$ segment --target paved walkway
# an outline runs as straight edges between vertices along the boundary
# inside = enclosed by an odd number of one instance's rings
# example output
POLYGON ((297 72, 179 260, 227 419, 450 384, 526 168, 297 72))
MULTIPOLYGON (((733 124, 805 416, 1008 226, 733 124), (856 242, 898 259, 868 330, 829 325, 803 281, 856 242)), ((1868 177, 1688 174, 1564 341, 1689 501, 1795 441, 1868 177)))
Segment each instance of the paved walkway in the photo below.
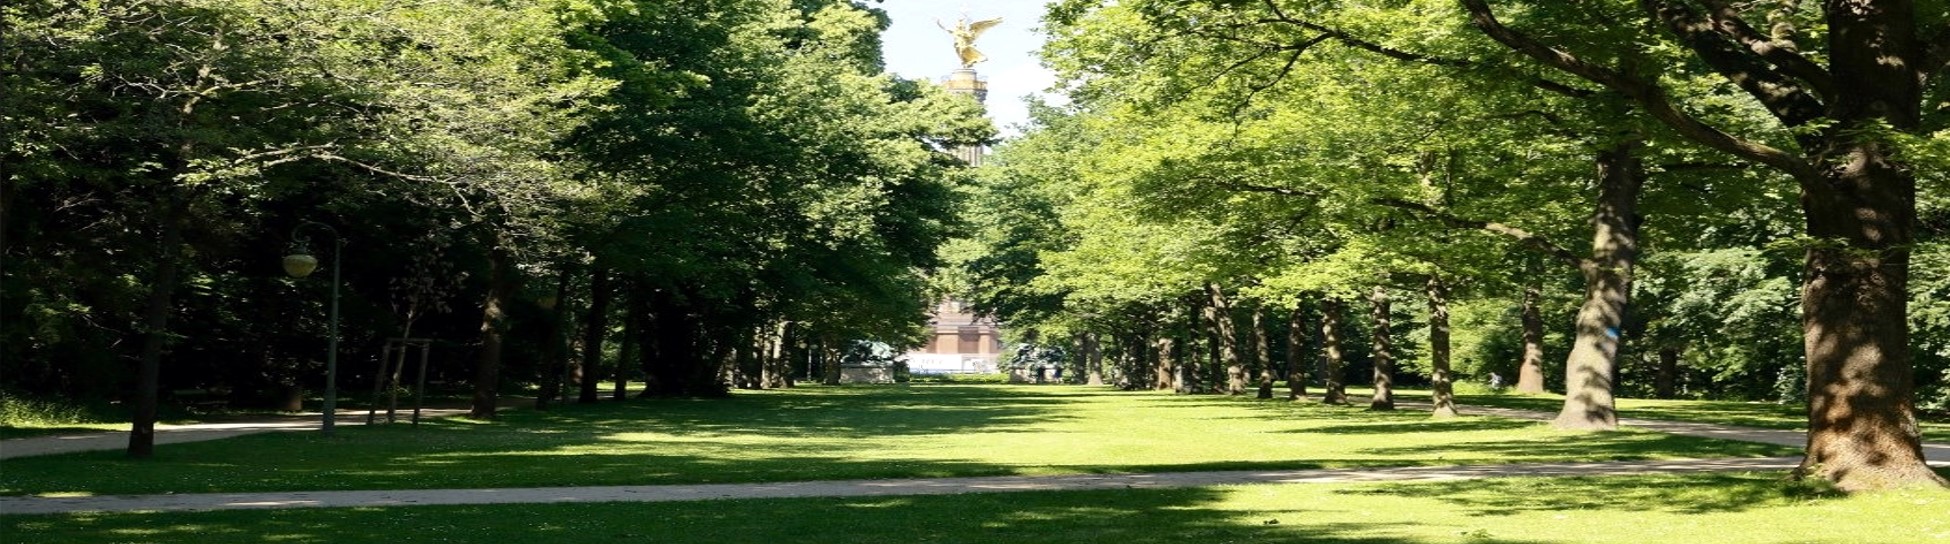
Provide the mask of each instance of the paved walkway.
MULTIPOLYGON (((1354 469, 1185 472, 1111 475, 1031 476, 679 485, 478 489, 324 491, 79 497, 0 497, 0 515, 82 512, 116 512, 526 503, 651 502, 733 499, 931 495, 966 493, 1110 489, 1156 489, 1220 485, 1405 481, 1434 481, 1521 476, 1585 476, 1732 471, 1775 471, 1795 468, 1799 457, 1779 457, 1582 463, 1555 463, 1354 469)), ((1804 432, 1624 418, 1623 425, 1666 433, 1793 446, 1804 445, 1804 432)), ((316 421, 179 426, 159 433, 158 443, 207 440, 249 433, 317 429, 316 421)), ((1526 410, 1465 406, 1464 413, 1549 421, 1556 414, 1526 410)), ((1926 454, 1933 466, 1950 466, 1950 444, 1925 444, 1926 454)), ((63 443, 63 436, 9 440, 0 445, 29 452, 28 442, 63 443)), ((68 451, 121 448, 119 443, 105 444, 76 440, 60 445, 68 451)), ((1406 409, 1427 409, 1427 404, 1399 403, 1406 409)), ((364 423, 362 418, 340 418, 348 423, 364 423)))

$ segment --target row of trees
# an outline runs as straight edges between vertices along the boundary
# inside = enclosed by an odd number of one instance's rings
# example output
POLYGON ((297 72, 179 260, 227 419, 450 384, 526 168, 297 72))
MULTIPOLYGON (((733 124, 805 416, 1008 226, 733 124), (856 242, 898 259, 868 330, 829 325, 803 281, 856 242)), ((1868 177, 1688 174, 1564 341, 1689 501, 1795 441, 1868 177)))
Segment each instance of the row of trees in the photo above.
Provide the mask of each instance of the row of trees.
POLYGON ((1542 391, 1548 375, 1568 392, 1556 425, 1580 430, 1616 427, 1613 395, 1630 388, 1653 394, 1807 400, 1810 417, 1808 455, 1799 473, 1853 490, 1944 482, 1922 462, 1915 422, 1916 398, 1940 410, 1950 403, 1950 324, 1944 321, 1950 211, 1943 189, 1950 160, 1950 84, 1950 23, 1941 4, 1877 1, 1827 3, 1675 1, 1600 4, 1547 2, 1075 1, 1052 5, 1046 61, 1066 78, 1072 105, 1040 108, 1031 134, 1002 147, 978 197, 980 236, 952 250, 971 302, 1013 325, 1108 346, 1132 386, 1270 394, 1281 367, 1301 396, 1308 359, 1318 358, 1329 403, 1342 401, 1352 313, 1366 309, 1362 369, 1373 374, 1376 408, 1392 407, 1387 387, 1400 361, 1434 386, 1438 414, 1453 413, 1447 390, 1455 374, 1514 376, 1519 391, 1542 391), (1562 372, 1544 370, 1544 355, 1564 345, 1562 372), (1423 324, 1404 330, 1410 303, 1423 324))
POLYGON ((788 362, 830 356, 856 340, 917 343, 936 248, 950 234, 963 167, 939 150, 986 141, 993 131, 975 103, 929 84, 884 76, 878 51, 885 14, 847 0, 567 0, 551 1, 171 0, 99 3, 29 0, 0 6, 1 128, 0 183, 0 376, 7 390, 128 401, 138 411, 129 451, 149 455, 158 392, 197 389, 226 392, 236 402, 259 401, 320 385, 327 282, 286 278, 276 267, 296 225, 308 220, 332 225, 344 244, 309 230, 313 253, 344 262, 346 383, 368 383, 387 338, 436 338, 437 379, 474 387, 474 416, 492 418, 498 392, 514 383, 541 383, 544 400, 578 380, 580 401, 594 402, 602 378, 641 375, 656 395, 721 395, 728 386, 781 386, 794 374, 788 362))

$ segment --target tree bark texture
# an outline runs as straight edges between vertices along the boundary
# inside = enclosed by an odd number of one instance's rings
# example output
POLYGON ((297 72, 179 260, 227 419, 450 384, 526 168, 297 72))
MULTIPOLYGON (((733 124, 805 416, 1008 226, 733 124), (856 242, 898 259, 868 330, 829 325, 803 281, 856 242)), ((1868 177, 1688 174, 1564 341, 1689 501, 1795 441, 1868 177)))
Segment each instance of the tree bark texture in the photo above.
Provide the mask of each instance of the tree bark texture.
POLYGON ((1322 324, 1321 341, 1325 366, 1322 404, 1348 404, 1342 375, 1344 362, 1340 335, 1339 331, 1343 314, 1343 303, 1337 299, 1329 298, 1322 300, 1322 324))
POLYGON ((1307 396, 1307 380, 1306 363, 1303 358, 1304 326, 1304 309, 1301 303, 1296 302, 1290 314, 1287 328, 1285 361, 1287 373, 1286 378, 1289 391, 1289 400, 1300 400, 1307 396))
POLYGON ((1254 363, 1257 376, 1258 386, 1256 398, 1263 399, 1272 399, 1275 379, 1275 370, 1271 363, 1269 339, 1265 329, 1266 324, 1264 307, 1255 303, 1252 313, 1252 324, 1254 347, 1254 363))
POLYGON ((1225 393, 1229 395, 1244 395, 1247 383, 1247 373, 1240 356, 1230 301, 1220 287, 1209 282, 1206 286, 1211 302, 1207 309, 1207 316, 1215 342, 1215 347, 1220 364, 1224 366, 1226 383, 1225 393))
POLYGON ((1563 407, 1552 425, 1560 429, 1607 430, 1617 428, 1617 417, 1613 390, 1624 316, 1628 305, 1631 278, 1638 254, 1637 204, 1644 177, 1636 152, 1637 142, 1626 141, 1597 153, 1598 203, 1593 215, 1594 230, 1591 257, 1579 264, 1586 288, 1584 300, 1575 322, 1575 343, 1566 363, 1565 379, 1566 393, 1563 407))
POLYGON ((1828 480, 1849 491, 1921 485, 1950 486, 1925 463, 1914 408, 1914 380, 1907 320, 1909 263, 1917 215, 1915 174, 1884 140, 1865 129, 1880 123, 1915 134, 1920 126, 1923 77, 1924 43, 1917 35, 1915 6, 1909 1, 1827 2, 1831 63, 1835 89, 1827 114, 1837 125, 1824 131, 1821 146, 1808 150, 1822 177, 1802 180, 1801 202, 1812 244, 1805 259, 1802 308, 1808 379, 1809 431, 1806 456, 1796 474, 1828 480))
POLYGON ((490 283, 484 303, 481 328, 482 344, 475 370, 474 388, 470 417, 477 419, 495 419, 498 405, 498 380, 501 364, 504 339, 509 323, 506 307, 518 283, 518 274, 511 254, 505 246, 508 240, 498 235, 494 237, 490 255, 490 283))
POLYGON ((1391 315, 1390 299, 1385 287, 1377 286, 1372 292, 1370 300, 1373 325, 1372 337, 1373 367, 1373 393, 1369 410, 1386 411, 1395 409, 1392 385, 1394 369, 1392 350, 1391 315))
POLYGON ((172 206, 168 212, 172 217, 165 218, 161 224, 160 254, 146 298, 143 323, 144 339, 138 367, 137 398, 126 454, 133 458, 148 458, 153 456, 155 431, 160 389, 160 366, 163 353, 167 346, 169 319, 173 305, 173 294, 178 286, 182 266, 180 249, 183 244, 183 224, 176 218, 182 213, 172 206))
POLYGON ((590 284, 591 299, 585 320, 581 362, 582 371, 578 399, 578 403, 589 404, 598 402, 600 385, 604 343, 608 330, 608 315, 611 298, 610 279, 606 270, 598 267, 592 269, 590 284))
POLYGON ((1161 332, 1155 339, 1153 350, 1155 378, 1153 385, 1154 390, 1169 390, 1181 392, 1177 366, 1173 353, 1174 343, 1172 337, 1161 332))
POLYGON ((1542 394, 1546 392, 1543 364, 1544 360, 1544 325, 1541 315, 1541 293, 1542 287, 1538 278, 1524 287, 1521 310, 1522 340, 1522 355, 1515 388, 1519 394, 1542 394))
POLYGON ((1429 310, 1430 374, 1434 417, 1441 418, 1456 417, 1458 413, 1454 397, 1450 364, 1451 360, 1451 335, 1448 287, 1439 275, 1431 275, 1427 281, 1426 294, 1429 310))

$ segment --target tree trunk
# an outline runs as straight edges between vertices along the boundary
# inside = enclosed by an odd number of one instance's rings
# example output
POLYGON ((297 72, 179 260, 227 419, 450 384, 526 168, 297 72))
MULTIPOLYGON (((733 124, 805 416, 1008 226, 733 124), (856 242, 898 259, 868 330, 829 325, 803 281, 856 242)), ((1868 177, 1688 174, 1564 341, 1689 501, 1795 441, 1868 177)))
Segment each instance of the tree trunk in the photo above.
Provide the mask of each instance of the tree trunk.
POLYGON ((1630 283, 1638 253, 1637 202, 1643 183, 1643 172, 1635 152, 1639 142, 1625 141, 1598 153, 1599 200, 1593 215, 1594 233, 1591 257, 1579 264, 1586 286, 1584 301, 1577 317, 1575 344, 1566 364, 1565 380, 1566 392, 1563 408, 1552 424, 1559 429, 1604 430, 1617 428, 1617 417, 1613 392, 1623 322, 1629 299, 1630 283))
POLYGON ((608 315, 612 291, 609 285, 610 280, 607 271, 599 267, 592 267, 590 285, 591 299, 585 323, 581 362, 582 372, 578 402, 585 404, 596 403, 599 399, 599 392, 602 374, 597 370, 601 368, 604 350, 604 342, 608 332, 608 315))
POLYGON ((1322 300, 1322 333, 1321 338, 1324 364, 1323 404, 1348 404, 1342 376, 1344 362, 1339 331, 1342 317, 1342 302, 1337 299, 1327 298, 1322 300))
POLYGON ((769 389, 787 388, 787 378, 791 372, 787 355, 787 334, 790 324, 784 321, 768 326, 763 341, 764 351, 763 362, 764 372, 762 386, 769 389))
POLYGON ((1263 399, 1272 399, 1275 379, 1275 371, 1271 364, 1269 340, 1265 330, 1266 325, 1264 307, 1255 303, 1252 314, 1252 325, 1255 347, 1254 362, 1258 376, 1258 388, 1256 398, 1263 399))
POLYGON ((1802 311, 1809 384, 1809 433, 1806 457, 1796 474, 1827 480, 1848 491, 1902 487, 1950 485, 1925 464, 1914 409, 1914 379, 1907 323, 1907 283, 1916 219, 1916 184, 1913 171, 1872 127, 1882 124, 1915 134, 1920 132, 1923 75, 1940 67, 1924 65, 1926 43, 1917 37, 1918 18, 1912 1, 1827 3, 1831 62, 1836 90, 1828 115, 1838 122, 1824 133, 1825 145, 1810 150, 1822 178, 1801 180, 1802 200, 1808 237, 1824 243, 1811 246, 1805 259, 1802 311))
POLYGON ((1178 354, 1175 377, 1174 390, 1179 394, 1200 394, 1199 380, 1202 374, 1199 362, 1203 359, 1203 352, 1199 337, 1205 329, 1201 322, 1204 304, 1203 297, 1191 297, 1191 307, 1186 316, 1186 323, 1178 342, 1178 354))
POLYGON ((546 345, 544 351, 544 364, 540 365, 539 385, 534 407, 538 410, 546 410, 552 402, 561 397, 563 382, 569 361, 569 355, 562 342, 567 326, 567 302, 570 274, 565 265, 558 272, 557 282, 552 303, 543 305, 548 315, 546 326, 546 345))
MULTIPOLYGON (((624 315, 623 332, 619 347, 619 355, 615 368, 614 383, 611 400, 621 401, 627 398, 627 389, 631 368, 640 368, 638 352, 642 343, 639 337, 641 333, 641 322, 645 318, 642 305, 637 304, 628 304, 624 315)), ((637 297, 625 298, 627 302, 637 297)))
POLYGON ((1544 327, 1540 309, 1541 299, 1541 278, 1533 277, 1532 282, 1525 286, 1523 293, 1521 318, 1523 351, 1515 389, 1519 394, 1541 394, 1546 392, 1543 368, 1544 351, 1543 347, 1544 327))
POLYGON ((498 402, 498 379, 501 363, 504 338, 508 328, 508 317, 505 309, 518 281, 512 256, 505 245, 508 241, 497 234, 491 239, 490 262, 490 284, 484 303, 481 328, 482 344, 475 373, 474 388, 470 417, 477 419, 495 419, 498 402))
POLYGON ((1296 302, 1291 312, 1287 330, 1287 349, 1285 359, 1287 370, 1287 381, 1289 392, 1289 400, 1299 400, 1306 397, 1307 373, 1302 350, 1304 335, 1304 309, 1300 302, 1296 302))
POLYGON ((160 389, 160 362, 167 343, 169 319, 173 305, 173 294, 178 285, 182 266, 180 249, 183 244, 183 225, 177 218, 182 214, 174 204, 169 204, 168 217, 161 222, 160 254, 156 260, 156 266, 146 299, 143 323, 144 341, 139 361, 136 404, 126 454, 133 458, 148 458, 153 456, 155 431, 160 389))
POLYGON ((1082 332, 1081 339, 1082 346, 1084 353, 1084 362, 1086 377, 1086 385, 1099 386, 1103 385, 1102 369, 1103 356, 1098 334, 1094 332, 1082 332))
POLYGON ((840 385, 842 376, 841 359, 837 350, 831 347, 831 343, 823 340, 820 344, 822 380, 823 385, 840 385))
POLYGON ((1212 334, 1216 340, 1215 347, 1220 363, 1225 369, 1226 386, 1225 393, 1229 395, 1241 395, 1245 393, 1248 377, 1239 353, 1231 306, 1223 291, 1215 284, 1209 283, 1205 286, 1212 302, 1207 309, 1208 320, 1212 327, 1212 334))
POLYGON ((1173 356, 1173 339, 1164 331, 1160 331, 1153 346, 1154 368, 1156 374, 1152 389, 1161 391, 1168 390, 1181 392, 1177 366, 1173 356))
POLYGON ((1668 399, 1676 397, 1676 387, 1681 353, 1679 346, 1662 346, 1658 352, 1658 365, 1655 377, 1655 398, 1668 399))
POLYGON ((1458 415, 1453 393, 1450 363, 1451 357, 1450 326, 1448 298, 1448 288, 1439 275, 1431 275, 1428 280, 1426 291, 1430 313, 1429 317, 1430 367, 1433 409, 1433 416, 1439 418, 1454 417, 1458 415))
POLYGON ((1373 393, 1369 409, 1379 411, 1395 410, 1392 386, 1393 367, 1390 299, 1384 287, 1376 286, 1371 294, 1371 309, 1373 324, 1372 338, 1373 366, 1373 393))

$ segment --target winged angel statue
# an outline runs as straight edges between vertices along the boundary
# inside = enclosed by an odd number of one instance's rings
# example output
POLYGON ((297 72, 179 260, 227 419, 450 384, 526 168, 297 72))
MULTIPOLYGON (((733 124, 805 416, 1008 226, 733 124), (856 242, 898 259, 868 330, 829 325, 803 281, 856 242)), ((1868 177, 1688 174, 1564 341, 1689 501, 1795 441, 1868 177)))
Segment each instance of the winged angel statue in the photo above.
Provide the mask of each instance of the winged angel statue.
POLYGON ((1003 19, 997 18, 972 22, 964 15, 953 28, 944 24, 937 18, 937 26, 954 36, 956 52, 962 63, 963 68, 972 68, 974 64, 987 60, 986 56, 973 47, 975 40, 987 30, 1001 23, 1003 19))

